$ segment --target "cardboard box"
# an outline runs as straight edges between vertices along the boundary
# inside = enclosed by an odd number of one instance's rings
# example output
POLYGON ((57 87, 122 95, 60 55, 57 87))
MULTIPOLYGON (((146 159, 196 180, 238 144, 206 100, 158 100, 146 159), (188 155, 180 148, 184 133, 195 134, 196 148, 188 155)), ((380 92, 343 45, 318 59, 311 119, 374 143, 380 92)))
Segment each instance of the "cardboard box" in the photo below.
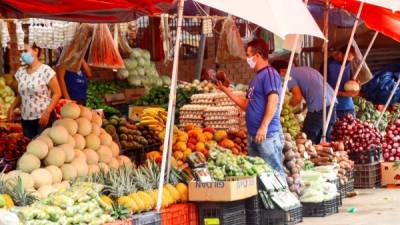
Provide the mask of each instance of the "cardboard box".
POLYGON ((210 182, 204 183, 193 181, 189 183, 189 201, 215 201, 223 202, 240 200, 248 198, 257 195, 257 180, 255 176, 251 177, 236 177, 228 178, 224 181, 210 182))
POLYGON ((163 108, 159 106, 134 106, 130 105, 129 107, 129 111, 128 118, 134 121, 139 121, 140 119, 140 117, 144 109, 149 108, 163 108))
POLYGON ((126 103, 125 94, 123 93, 118 93, 114 94, 105 94, 104 97, 107 104, 111 105, 115 105, 124 104, 126 103))
POLYGON ((125 89, 124 92, 126 100, 129 101, 135 100, 143 96, 144 94, 145 96, 145 88, 137 88, 133 89, 125 89))
POLYGON ((381 164, 381 182, 382 186, 393 185, 399 185, 400 183, 400 165, 396 165, 396 163, 392 162, 384 162, 382 163, 381 164))

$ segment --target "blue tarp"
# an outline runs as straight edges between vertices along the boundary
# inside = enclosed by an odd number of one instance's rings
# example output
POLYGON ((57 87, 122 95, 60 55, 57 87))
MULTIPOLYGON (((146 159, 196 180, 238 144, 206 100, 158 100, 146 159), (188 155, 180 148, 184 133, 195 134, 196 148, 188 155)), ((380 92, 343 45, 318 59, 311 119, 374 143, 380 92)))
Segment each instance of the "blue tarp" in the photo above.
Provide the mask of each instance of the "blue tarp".
MULTIPOLYGON (((369 82, 362 86, 362 92, 367 100, 375 104, 385 104, 387 101, 400 76, 400 63, 390 64, 382 68, 382 69, 375 73, 373 79, 369 81, 369 82)), ((390 103, 390 105, 400 102, 400 88, 398 88, 393 98, 390 103)))

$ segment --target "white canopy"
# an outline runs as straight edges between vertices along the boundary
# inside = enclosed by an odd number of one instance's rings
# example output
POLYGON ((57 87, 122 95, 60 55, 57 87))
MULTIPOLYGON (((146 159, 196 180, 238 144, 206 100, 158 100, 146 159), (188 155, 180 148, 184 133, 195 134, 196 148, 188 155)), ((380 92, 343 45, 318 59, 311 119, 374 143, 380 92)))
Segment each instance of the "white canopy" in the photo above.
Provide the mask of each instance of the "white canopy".
POLYGON ((367 3, 373 5, 389 9, 395 11, 400 11, 400 1, 398 0, 358 0, 358 1, 367 3))
POLYGON ((194 0, 200 3, 225 12, 241 18, 258 25, 270 31, 284 39, 287 35, 292 34, 309 35, 325 39, 323 34, 302 0, 194 0))

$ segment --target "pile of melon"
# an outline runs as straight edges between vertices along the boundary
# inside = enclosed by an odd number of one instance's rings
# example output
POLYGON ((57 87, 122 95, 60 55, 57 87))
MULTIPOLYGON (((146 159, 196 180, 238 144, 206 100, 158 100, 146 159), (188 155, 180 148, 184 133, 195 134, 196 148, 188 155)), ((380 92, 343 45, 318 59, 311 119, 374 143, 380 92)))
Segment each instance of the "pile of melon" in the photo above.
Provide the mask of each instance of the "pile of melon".
POLYGON ((7 179, 14 179, 19 176, 26 191, 33 191, 41 199, 45 198, 50 194, 57 191, 61 188, 67 188, 69 185, 69 181, 79 177, 88 175, 112 168, 117 168, 124 165, 130 166, 133 164, 128 157, 119 155, 119 146, 113 141, 111 136, 106 131, 101 128, 102 120, 100 116, 95 112, 85 107, 72 103, 68 103, 62 107, 61 112, 62 119, 57 120, 53 123, 52 127, 45 130, 36 138, 28 144, 26 153, 18 160, 17 166, 17 170, 10 172, 6 175, 7 179))

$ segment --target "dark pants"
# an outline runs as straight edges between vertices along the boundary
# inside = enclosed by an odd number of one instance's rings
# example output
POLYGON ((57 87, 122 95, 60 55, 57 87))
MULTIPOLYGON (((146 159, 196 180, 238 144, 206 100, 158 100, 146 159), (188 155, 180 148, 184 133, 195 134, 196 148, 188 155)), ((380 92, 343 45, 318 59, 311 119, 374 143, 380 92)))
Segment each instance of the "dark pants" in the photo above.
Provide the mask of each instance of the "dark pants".
POLYGON ((340 121, 341 120, 346 116, 349 114, 350 114, 354 117, 352 118, 355 118, 355 110, 353 109, 349 109, 351 110, 336 110, 337 117, 340 121))
POLYGON ((48 125, 44 127, 41 127, 39 124, 39 119, 33 120, 23 120, 22 118, 21 122, 23 130, 23 135, 28 138, 31 139, 32 139, 42 133, 43 130, 51 126, 54 121, 56 120, 56 116, 55 113, 52 113, 49 119, 48 125))
MULTIPOLYGON (((308 112, 305 119, 303 127, 303 131, 307 136, 313 143, 313 144, 317 144, 320 142, 323 132, 323 112, 321 109, 320 111, 314 112, 308 112)), ((336 111, 334 107, 330 122, 328 125, 328 127, 326 135, 326 141, 330 142, 330 135, 331 129, 336 120, 336 111)), ((329 112, 329 107, 327 107, 327 112, 329 112)))

